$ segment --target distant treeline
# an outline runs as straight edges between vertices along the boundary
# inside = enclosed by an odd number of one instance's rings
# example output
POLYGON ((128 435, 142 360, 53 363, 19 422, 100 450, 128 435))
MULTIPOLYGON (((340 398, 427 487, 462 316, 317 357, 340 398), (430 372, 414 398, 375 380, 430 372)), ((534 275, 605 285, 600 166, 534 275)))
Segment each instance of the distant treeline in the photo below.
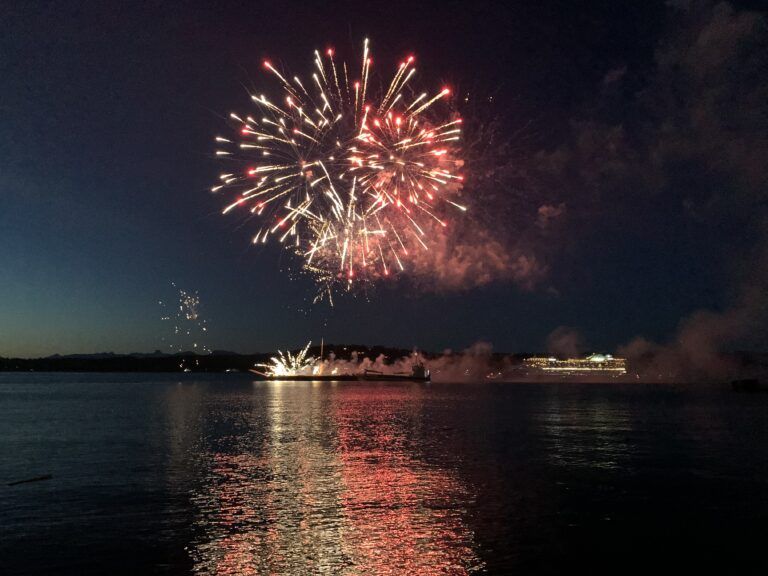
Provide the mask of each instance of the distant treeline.
MULTIPOLYGON (((218 351, 204 355, 187 352, 175 354, 166 354, 158 351, 150 354, 121 354, 109 353, 74 355, 56 355, 40 358, 29 359, 0 357, 0 371, 79 372, 178 372, 187 369, 196 372, 224 372, 228 370, 247 371, 256 364, 268 362, 276 353, 240 354, 234 352, 218 351)), ((411 350, 378 346, 370 347, 355 345, 325 345, 323 351, 323 357, 327 359, 331 353, 338 359, 350 359, 355 353, 359 359, 366 357, 374 359, 383 354, 389 360, 395 360, 411 354, 411 350)), ((320 346, 312 346, 309 355, 320 356, 320 346)))

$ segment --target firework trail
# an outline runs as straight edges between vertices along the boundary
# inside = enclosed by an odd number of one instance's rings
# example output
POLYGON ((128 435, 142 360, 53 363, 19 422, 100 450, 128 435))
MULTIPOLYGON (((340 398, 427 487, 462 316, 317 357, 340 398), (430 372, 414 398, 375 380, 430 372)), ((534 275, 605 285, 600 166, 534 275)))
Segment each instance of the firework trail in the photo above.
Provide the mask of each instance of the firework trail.
POLYGON ((290 76, 265 60, 264 66, 282 88, 281 99, 273 101, 263 94, 251 95, 258 112, 251 115, 230 114, 238 137, 217 137, 217 156, 229 161, 234 170, 221 174, 219 183, 211 190, 231 195, 223 213, 247 209, 261 221, 252 242, 265 243, 272 237, 301 257, 302 268, 328 287, 341 284, 350 287, 354 280, 370 281, 406 270, 414 250, 429 250, 431 229, 447 226, 446 208, 467 209, 456 201, 463 177, 457 172, 463 164, 458 151, 462 121, 448 112, 439 113, 436 105, 451 93, 447 87, 435 93, 413 91, 414 59, 411 55, 400 64, 390 82, 378 90, 373 90, 372 59, 367 38, 359 67, 335 60, 333 50, 314 54, 314 69, 309 77, 290 76))

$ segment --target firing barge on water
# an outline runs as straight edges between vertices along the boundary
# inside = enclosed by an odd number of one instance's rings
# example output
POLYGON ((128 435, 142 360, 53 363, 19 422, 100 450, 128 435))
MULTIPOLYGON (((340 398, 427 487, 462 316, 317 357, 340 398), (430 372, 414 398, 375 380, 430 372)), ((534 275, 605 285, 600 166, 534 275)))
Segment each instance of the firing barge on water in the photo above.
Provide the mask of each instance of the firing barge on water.
POLYGON ((271 363, 258 364, 249 371, 266 380, 273 381, 396 381, 427 382, 431 381, 430 371, 426 368, 421 360, 414 357, 411 372, 397 372, 389 373, 368 368, 356 373, 342 372, 327 365, 324 360, 323 345, 321 341, 320 357, 309 356, 310 341, 303 349, 295 353, 289 351, 284 354, 279 349, 276 356, 271 357, 271 363), (263 368, 259 370, 254 368, 263 368))
POLYGON ((269 381, 383 381, 406 382, 430 382, 431 378, 430 371, 421 363, 417 363, 413 365, 411 373, 403 372, 387 373, 376 370, 366 369, 362 373, 352 374, 294 374, 278 375, 251 369, 250 371, 269 381))

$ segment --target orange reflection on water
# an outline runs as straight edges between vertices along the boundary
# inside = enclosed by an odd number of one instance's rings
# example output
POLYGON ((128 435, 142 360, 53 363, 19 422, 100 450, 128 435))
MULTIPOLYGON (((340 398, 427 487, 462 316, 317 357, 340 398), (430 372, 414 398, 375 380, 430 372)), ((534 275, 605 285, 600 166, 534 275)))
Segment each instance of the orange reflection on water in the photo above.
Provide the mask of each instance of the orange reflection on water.
POLYGON ((354 385, 335 388, 272 384, 267 391, 267 401, 256 408, 228 416, 249 423, 249 428, 230 438, 226 450, 212 451, 207 457, 207 469, 193 499, 199 513, 195 524, 198 534, 189 549, 197 574, 466 574, 482 567, 473 549, 473 535, 466 525, 464 505, 470 496, 455 474, 423 459, 410 435, 419 419, 418 407, 398 396, 397 390, 365 396, 354 385))
POLYGON ((472 536, 462 518, 464 511, 452 499, 463 490, 454 479, 438 470, 417 469, 412 462, 381 451, 343 455, 344 465, 343 483, 347 489, 343 492, 342 505, 354 535, 347 542, 356 565, 364 568, 366 573, 381 574, 467 574, 480 566, 472 548, 472 536))
POLYGON ((342 504, 345 516, 351 528, 347 544, 355 563, 365 574, 466 574, 480 569, 482 565, 473 549, 473 534, 466 525, 464 505, 471 496, 458 478, 448 470, 424 461, 412 448, 420 443, 412 435, 419 422, 418 405, 412 404, 412 390, 403 404, 396 388, 377 391, 385 397, 361 403, 360 390, 350 390, 348 399, 357 398, 358 402, 338 403, 336 417, 338 423, 339 455, 343 463, 342 474, 342 504))

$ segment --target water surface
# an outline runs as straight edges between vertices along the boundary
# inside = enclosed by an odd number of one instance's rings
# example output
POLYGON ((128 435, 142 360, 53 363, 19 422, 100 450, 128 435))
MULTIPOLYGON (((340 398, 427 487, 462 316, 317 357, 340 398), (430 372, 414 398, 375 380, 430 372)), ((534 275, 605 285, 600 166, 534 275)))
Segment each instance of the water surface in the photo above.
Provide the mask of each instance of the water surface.
POLYGON ((710 571, 765 573, 768 561, 763 549, 768 533, 768 395, 741 395, 720 387, 680 387, 632 384, 509 384, 277 383, 255 382, 243 375, 67 374, 0 374, 0 574, 533 574, 710 571), (51 480, 8 487, 6 482, 52 473, 51 480))

